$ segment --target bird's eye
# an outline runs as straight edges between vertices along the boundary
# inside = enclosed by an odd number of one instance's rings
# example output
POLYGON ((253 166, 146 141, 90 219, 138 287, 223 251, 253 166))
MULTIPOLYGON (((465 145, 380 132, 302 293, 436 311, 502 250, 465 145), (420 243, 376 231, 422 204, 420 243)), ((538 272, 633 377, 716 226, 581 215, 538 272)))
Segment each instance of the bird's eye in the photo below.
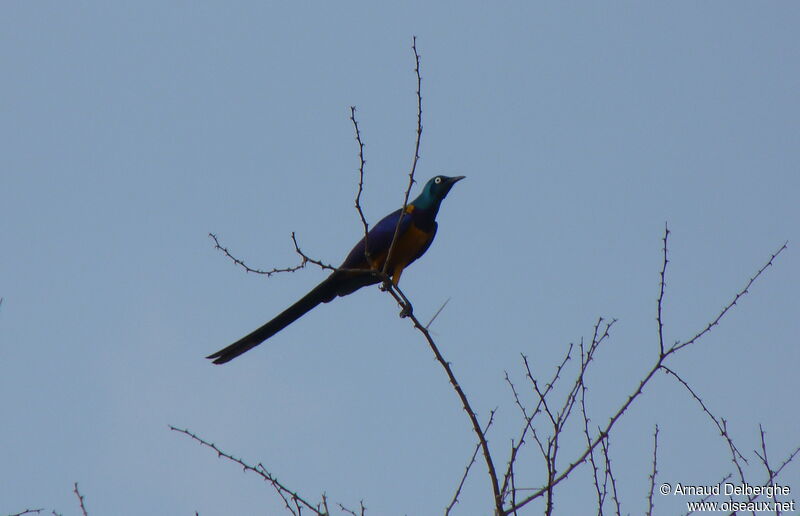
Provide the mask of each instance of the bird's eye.
POLYGON ((442 178, 440 177, 436 177, 434 181, 436 185, 437 184, 440 184, 442 182, 442 178))

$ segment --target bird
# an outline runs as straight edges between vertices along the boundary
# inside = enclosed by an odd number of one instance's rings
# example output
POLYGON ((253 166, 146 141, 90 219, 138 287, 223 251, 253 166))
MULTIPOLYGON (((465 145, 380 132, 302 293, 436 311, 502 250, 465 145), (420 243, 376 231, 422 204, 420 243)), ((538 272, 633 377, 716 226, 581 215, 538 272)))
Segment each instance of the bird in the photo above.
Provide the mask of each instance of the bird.
MULTIPOLYGON (((216 364, 224 364, 257 346, 291 324, 321 303, 327 303, 338 297, 349 295, 363 287, 383 281, 371 271, 385 271, 396 287, 405 268, 424 254, 430 246, 437 232, 438 224, 435 220, 442 202, 455 184, 466 176, 451 177, 438 175, 427 181, 419 196, 402 208, 394 211, 383 218, 354 246, 340 266, 306 295, 264 325, 230 345, 206 357, 216 364), (399 222, 396 241, 389 257, 390 248, 399 222)), ((400 315, 409 315, 405 311, 400 315)))

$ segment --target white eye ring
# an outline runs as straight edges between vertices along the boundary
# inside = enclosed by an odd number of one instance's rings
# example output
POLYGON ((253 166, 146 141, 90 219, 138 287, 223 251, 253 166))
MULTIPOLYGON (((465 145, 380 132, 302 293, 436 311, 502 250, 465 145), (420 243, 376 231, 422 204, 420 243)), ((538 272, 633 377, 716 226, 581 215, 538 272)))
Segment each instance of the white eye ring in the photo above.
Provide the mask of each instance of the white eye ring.
POLYGON ((434 181, 436 184, 440 184, 442 182, 442 178, 440 177, 436 177, 434 181))

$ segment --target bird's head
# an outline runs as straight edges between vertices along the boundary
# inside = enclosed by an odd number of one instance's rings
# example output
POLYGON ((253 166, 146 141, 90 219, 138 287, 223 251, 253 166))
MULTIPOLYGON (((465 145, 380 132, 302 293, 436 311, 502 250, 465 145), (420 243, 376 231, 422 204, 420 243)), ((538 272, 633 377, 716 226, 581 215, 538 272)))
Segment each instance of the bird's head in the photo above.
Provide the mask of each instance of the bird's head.
POLYGON ((417 199, 413 201, 414 206, 418 208, 427 209, 432 207, 436 208, 447 195, 455 183, 465 178, 464 176, 447 177, 449 176, 438 175, 429 180, 424 187, 417 199))

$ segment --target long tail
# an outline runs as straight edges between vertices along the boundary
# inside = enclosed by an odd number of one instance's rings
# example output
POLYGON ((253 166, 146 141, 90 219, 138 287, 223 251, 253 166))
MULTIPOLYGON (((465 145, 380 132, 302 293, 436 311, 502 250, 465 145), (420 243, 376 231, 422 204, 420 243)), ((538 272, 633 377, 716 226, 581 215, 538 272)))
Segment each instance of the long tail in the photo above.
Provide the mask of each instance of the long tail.
POLYGON ((323 302, 328 302, 338 295, 342 287, 343 278, 334 273, 298 301, 268 322, 251 333, 230 345, 206 357, 213 360, 213 364, 223 364, 235 358, 260 344, 280 331, 323 302))

